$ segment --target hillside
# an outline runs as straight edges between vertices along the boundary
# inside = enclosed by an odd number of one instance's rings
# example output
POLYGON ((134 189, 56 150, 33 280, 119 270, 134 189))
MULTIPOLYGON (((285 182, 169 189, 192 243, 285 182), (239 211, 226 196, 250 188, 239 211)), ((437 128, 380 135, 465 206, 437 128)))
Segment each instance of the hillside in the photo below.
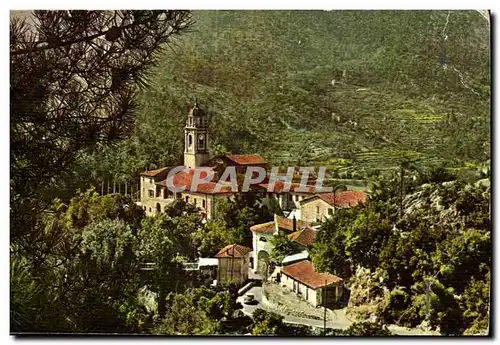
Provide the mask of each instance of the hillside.
POLYGON ((86 166, 96 164, 94 175, 103 176, 110 173, 119 179, 126 179, 144 168, 181 163, 183 144, 183 126, 187 111, 196 98, 212 115, 212 147, 214 152, 261 153, 274 164, 325 165, 353 171, 358 177, 397 166, 402 158, 426 163, 443 162, 456 167, 488 160, 490 155, 490 90, 489 23, 475 11, 195 11, 193 30, 171 45, 160 64, 151 74, 151 86, 141 92, 141 106, 134 135, 130 139, 105 153, 107 165, 102 167, 102 152, 96 161, 88 157, 86 166))

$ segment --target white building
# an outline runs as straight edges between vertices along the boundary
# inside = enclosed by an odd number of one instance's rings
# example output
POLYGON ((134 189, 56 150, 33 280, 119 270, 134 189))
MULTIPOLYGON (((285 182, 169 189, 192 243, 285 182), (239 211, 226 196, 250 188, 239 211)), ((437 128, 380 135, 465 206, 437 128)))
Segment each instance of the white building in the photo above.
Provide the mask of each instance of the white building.
POLYGON ((312 262, 308 259, 304 259, 282 267, 280 279, 280 284, 296 294, 302 299, 307 301, 315 307, 324 305, 327 306, 333 306, 338 299, 342 297, 343 289, 343 279, 334 275, 324 273, 320 273, 315 270, 312 262))
POLYGON ((263 273, 268 267, 268 261, 273 247, 271 241, 274 235, 281 233, 289 236, 292 241, 298 240, 297 243, 302 244, 304 238, 310 238, 309 231, 315 231, 310 228, 310 224, 299 220, 281 217, 275 214, 273 221, 252 226, 250 229, 252 232, 253 258, 254 266, 254 272, 259 273, 263 273), (304 230, 306 230, 306 234, 302 234, 304 230))

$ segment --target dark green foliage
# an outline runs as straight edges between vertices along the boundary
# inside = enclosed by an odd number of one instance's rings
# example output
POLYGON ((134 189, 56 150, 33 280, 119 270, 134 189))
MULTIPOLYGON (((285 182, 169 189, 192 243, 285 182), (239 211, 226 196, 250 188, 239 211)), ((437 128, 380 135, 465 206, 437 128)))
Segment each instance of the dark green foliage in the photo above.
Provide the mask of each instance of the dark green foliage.
POLYGON ((259 308, 260 309, 255 310, 252 317, 253 319, 253 324, 252 335, 279 335, 278 330, 282 327, 283 323, 283 317, 275 313, 269 312, 259 308))
POLYGON ((490 328, 489 327, 490 318, 489 320, 490 300, 491 274, 489 271, 485 276, 485 280, 476 280, 472 278, 464 291, 463 298, 461 302, 464 313, 463 315, 467 324, 467 334, 476 334, 490 328))
POLYGON ((166 301, 168 306, 166 318, 162 320, 153 332, 159 334, 184 335, 236 334, 245 332, 250 323, 247 317, 238 314, 237 310, 241 308, 240 304, 235 302, 235 296, 226 291, 217 291, 204 287, 188 290, 183 293, 169 294, 166 301))
MULTIPOLYGON (((13 267, 11 279, 12 319, 13 332, 125 332, 135 328, 130 328, 127 323, 127 316, 123 312, 122 304, 133 303, 133 297, 139 287, 137 259, 134 250, 138 243, 133 231, 137 220, 134 215, 134 205, 125 199, 118 196, 99 197, 92 190, 74 197, 67 208, 57 200, 44 218, 44 230, 38 233, 32 231, 32 239, 37 238, 37 246, 33 247, 30 242, 17 241, 11 246, 13 267)), ((142 211, 135 214, 139 219, 143 216, 142 211)))
POLYGON ((128 174, 133 179, 140 170, 181 163, 183 145, 182 130, 186 113, 196 97, 211 115, 212 144, 213 152, 260 153, 277 165, 299 164, 335 166, 335 158, 349 158, 347 167, 342 167, 363 177, 373 171, 397 168, 402 153, 429 162, 445 162, 458 167, 464 162, 480 162, 489 158, 490 96, 489 25, 477 11, 196 11, 193 16, 196 21, 196 30, 182 37, 177 46, 177 54, 165 56, 152 77, 155 86, 141 94, 141 114, 132 137, 115 149, 103 152, 109 165, 102 172, 98 167, 101 160, 90 158, 85 164, 86 168, 119 179, 128 174), (440 59, 444 51, 446 63, 440 59))
POLYGON ((384 324, 372 322, 359 322, 353 324, 345 331, 346 335, 353 336, 373 337, 382 336, 391 336, 392 334, 387 328, 384 324))
POLYGON ((285 256, 291 255, 296 253, 300 250, 299 246, 295 244, 289 239, 287 235, 283 234, 279 234, 272 237, 271 242, 272 247, 270 258, 275 264, 280 265, 283 260, 285 256))
MULTIPOLYGON (((14 222, 11 231, 13 237, 22 236, 33 224, 33 220, 25 215, 47 207, 54 197, 68 196, 68 188, 73 193, 78 187, 86 189, 95 176, 77 162, 84 153, 90 154, 98 148, 106 147, 130 134, 138 108, 137 95, 138 88, 148 85, 148 70, 159 61, 160 53, 167 42, 185 30, 191 22, 191 13, 187 11, 83 11, 63 10, 57 11, 33 11, 28 19, 13 15, 10 27, 10 127, 11 151, 10 160, 13 213, 14 222), (111 40, 109 36, 111 30, 116 31, 111 40)), ((98 165, 104 160, 99 156, 98 165)))
POLYGON ((140 242, 137 251, 143 263, 151 263, 155 265, 150 273, 147 285, 154 292, 158 294, 158 312, 161 318, 165 316, 165 298, 169 292, 183 291, 190 282, 185 280, 186 275, 182 268, 182 262, 186 260, 193 261, 197 256, 197 251, 193 241, 193 234, 202 228, 202 216, 194 210, 192 206, 180 200, 167 208, 165 212, 153 217, 144 218, 138 236, 140 242))
POLYGON ((225 246, 231 244, 238 244, 252 248, 252 235, 249 229, 253 225, 266 222, 270 219, 268 214, 265 209, 259 207, 259 200, 255 195, 247 194, 237 194, 233 200, 229 199, 218 199, 216 203, 215 217, 207 223, 205 227, 200 229, 195 236, 200 252, 201 256, 212 256, 225 246))
POLYGON ((458 180, 449 181, 453 176, 439 168, 433 169, 413 170, 408 168, 407 176, 415 176, 412 183, 408 180, 406 193, 403 202, 403 217, 393 217, 399 212, 393 205, 400 191, 393 187, 397 180, 380 181, 374 188, 369 204, 335 212, 333 218, 323 224, 316 238, 312 254, 314 262, 319 269, 339 274, 345 279, 349 278, 359 265, 376 272, 375 285, 366 297, 369 302, 377 304, 377 313, 384 322, 401 324, 414 327, 426 320, 432 328, 439 328, 443 334, 460 334, 469 328, 476 332, 487 324, 488 288, 485 277, 491 266, 491 226, 489 212, 490 188, 479 183, 467 184, 458 180))

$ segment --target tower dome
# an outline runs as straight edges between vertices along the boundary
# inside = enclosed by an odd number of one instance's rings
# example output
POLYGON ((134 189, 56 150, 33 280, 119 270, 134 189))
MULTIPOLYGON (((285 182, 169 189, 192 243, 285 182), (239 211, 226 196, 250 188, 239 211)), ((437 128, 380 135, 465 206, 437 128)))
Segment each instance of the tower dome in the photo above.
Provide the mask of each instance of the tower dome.
POLYGON ((192 109, 190 110, 189 115, 190 116, 198 117, 206 115, 205 114, 205 113, 199 106, 197 100, 196 100, 194 105, 192 109))

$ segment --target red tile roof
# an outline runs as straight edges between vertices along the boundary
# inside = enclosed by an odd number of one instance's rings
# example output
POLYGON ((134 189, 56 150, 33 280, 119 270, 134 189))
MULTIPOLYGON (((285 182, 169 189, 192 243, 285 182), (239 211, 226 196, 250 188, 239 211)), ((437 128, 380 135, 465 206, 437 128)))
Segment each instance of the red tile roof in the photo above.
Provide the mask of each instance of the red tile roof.
POLYGON ((260 165, 267 164, 267 163, 264 159, 264 158, 257 154, 248 154, 244 155, 229 155, 225 156, 226 158, 235 163, 238 165, 260 165))
POLYGON ((229 245, 225 247, 216 254, 215 257, 218 258, 229 257, 240 258, 244 256, 251 251, 251 249, 237 244, 232 244, 234 245, 229 245))
POLYGON ((164 168, 154 169, 156 170, 145 171, 140 174, 141 175, 152 177, 154 177, 163 172, 164 172, 170 168, 167 167, 162 167, 164 168))
MULTIPOLYGON (((215 189, 217 182, 206 182, 198 185, 195 191, 191 189, 191 188, 195 170, 187 168, 183 171, 179 172, 174 175, 173 182, 173 186, 177 188, 185 187, 185 191, 202 193, 207 194, 227 194, 232 193, 232 187, 228 184, 223 185, 221 189, 216 192, 215 189)), ((167 186, 167 177, 163 180, 157 183, 163 186, 167 186)), ((202 170, 200 176, 202 178, 207 177, 208 173, 202 170)))
POLYGON ((308 286, 313 289, 322 288, 329 285, 341 283, 343 279, 337 276, 329 274, 316 272, 312 263, 312 262, 306 259, 290 265, 283 267, 282 272, 288 276, 308 286))
POLYGON ((291 240, 304 246, 312 246, 314 239, 316 235, 316 231, 310 228, 305 228, 305 229, 297 231, 289 235, 288 236, 291 240))
POLYGON ((251 231, 261 233, 274 233, 275 229, 275 222, 273 221, 265 223, 255 225, 251 227, 250 228, 251 231))
MULTIPOLYGON (((285 229, 291 231, 293 231, 293 219, 287 218, 282 217, 275 215, 275 220, 277 223, 279 228, 285 229)), ((296 220, 296 231, 299 230, 303 229, 307 227, 310 227, 311 224, 307 222, 299 220, 296 220)))
POLYGON ((367 198, 365 193, 361 191, 346 191, 339 193, 325 193, 319 194, 313 197, 303 200, 304 203, 314 199, 314 198, 319 197, 330 205, 336 207, 349 207, 356 206, 357 204, 366 202, 367 198))

